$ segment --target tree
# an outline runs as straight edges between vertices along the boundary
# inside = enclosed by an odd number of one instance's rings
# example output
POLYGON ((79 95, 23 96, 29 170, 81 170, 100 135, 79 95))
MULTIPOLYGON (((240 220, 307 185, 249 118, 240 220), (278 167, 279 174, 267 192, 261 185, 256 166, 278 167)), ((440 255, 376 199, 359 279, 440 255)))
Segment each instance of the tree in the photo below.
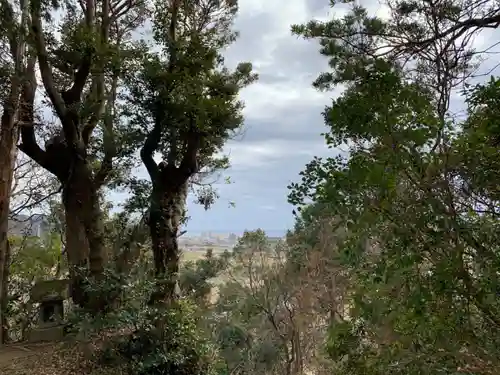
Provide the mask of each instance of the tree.
MULTIPOLYGON (((313 363, 324 326, 321 322, 324 314, 318 314, 314 307, 316 300, 315 290, 317 285, 306 272, 295 272, 289 264, 290 248, 284 243, 271 243, 262 230, 245 233, 234 248, 231 266, 220 276, 219 297, 214 306, 211 317, 215 338, 219 345, 229 373, 238 374, 301 374, 307 369, 317 371, 313 363)), ((304 263, 304 268, 310 269, 312 264, 304 263)))
POLYGON ((7 236, 11 189, 17 151, 16 146, 18 135, 18 130, 16 124, 20 100, 20 93, 27 77, 34 72, 34 60, 26 55, 26 40, 28 16, 27 2, 21 1, 18 8, 13 4, 4 0, 0 5, 2 15, 0 21, 0 29, 2 33, 0 43, 5 54, 5 60, 1 61, 2 85, 2 114, 0 126, 0 344, 4 342, 5 334, 3 328, 5 324, 4 313, 6 306, 8 275, 8 264, 10 255, 9 244, 7 236), (21 17, 15 16, 17 11, 21 17))
POLYGON ((151 180, 148 221, 151 235, 156 275, 159 282, 158 292, 152 297, 152 301, 174 298, 174 291, 179 269, 178 231, 185 214, 185 204, 190 180, 200 173, 208 173, 227 164, 227 160, 214 157, 225 141, 242 123, 242 103, 237 100, 238 90, 256 80, 249 63, 240 64, 233 73, 224 67, 220 51, 233 41, 236 35, 230 29, 237 7, 236 2, 230 1, 216 2, 201 2, 173 0, 165 3, 156 2, 153 25, 155 43, 162 48, 161 53, 152 53, 144 60, 144 68, 130 78, 129 88, 130 92, 129 100, 135 113, 132 117, 140 134, 144 134, 146 138, 141 148, 140 155, 151 180), (157 164, 153 157, 157 151, 163 160, 157 164))
POLYGON ((49 4, 32 0, 30 16, 33 45, 38 62, 45 92, 61 126, 43 149, 38 145, 35 134, 35 121, 33 109, 36 85, 34 77, 25 85, 20 116, 22 143, 18 146, 23 152, 56 177, 61 182, 66 221, 66 244, 72 282, 72 297, 75 303, 88 307, 90 303, 96 308, 102 308, 106 303, 102 300, 91 302, 83 287, 83 276, 79 275, 78 268, 87 269, 95 280, 101 278, 105 266, 103 228, 99 202, 99 190, 108 179, 113 168, 113 159, 118 153, 115 130, 117 118, 115 106, 119 79, 127 68, 126 60, 133 54, 129 33, 142 21, 142 3, 104 0, 98 4, 98 11, 94 2, 90 1, 49 4), (62 21, 64 31, 60 40, 50 32, 51 12, 60 8, 64 11, 62 21), (95 135, 102 136, 100 152, 95 152, 92 147, 96 140, 95 135), (95 159, 95 154, 103 156, 99 161, 95 159))
MULTIPOLYGON (((347 306, 349 319, 331 325, 327 349, 341 374, 402 372, 410 374, 435 373, 497 373, 500 363, 494 349, 500 327, 498 320, 497 283, 500 256, 498 245, 498 202, 493 185, 486 183, 485 177, 498 177, 498 154, 493 151, 495 144, 497 79, 467 92, 468 118, 463 120, 449 116, 450 93, 470 75, 473 68, 469 44, 475 22, 479 27, 489 22, 458 20, 457 15, 470 11, 469 5, 446 2, 391 2, 391 17, 386 21, 370 17, 362 7, 355 6, 345 18, 293 27, 295 32, 306 37, 318 38, 322 46, 321 53, 329 57, 332 71, 320 75, 314 86, 326 89, 340 83, 347 85, 346 91, 325 109, 326 142, 332 148, 347 144, 350 155, 324 159, 316 158, 304 169, 302 184, 291 184, 290 202, 301 205, 306 197, 311 198, 345 227, 345 233, 339 242, 339 251, 343 272, 349 283, 347 306), (393 42, 393 49, 379 50, 384 42, 393 42)), ((474 2, 475 10, 484 9, 480 3, 474 2)))

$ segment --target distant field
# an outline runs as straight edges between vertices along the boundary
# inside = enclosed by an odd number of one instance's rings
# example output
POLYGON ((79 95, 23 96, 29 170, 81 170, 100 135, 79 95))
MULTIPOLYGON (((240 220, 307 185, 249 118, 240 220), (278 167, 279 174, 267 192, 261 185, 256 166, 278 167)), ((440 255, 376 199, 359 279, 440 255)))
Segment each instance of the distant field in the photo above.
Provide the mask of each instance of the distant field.
MULTIPOLYGON (((205 256, 206 252, 207 249, 198 249, 194 250, 182 249, 182 252, 181 261, 184 262, 192 261, 195 262, 200 259, 201 259, 205 256)), ((226 249, 214 247, 213 250, 214 255, 217 255, 223 253, 226 249)))

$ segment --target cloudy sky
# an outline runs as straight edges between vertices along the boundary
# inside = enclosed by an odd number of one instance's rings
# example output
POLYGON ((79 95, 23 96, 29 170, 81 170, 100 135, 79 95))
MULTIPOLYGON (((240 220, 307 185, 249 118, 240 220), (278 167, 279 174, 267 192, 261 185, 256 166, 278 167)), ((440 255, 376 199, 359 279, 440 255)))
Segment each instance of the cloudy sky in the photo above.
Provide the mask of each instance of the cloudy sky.
MULTIPOLYGON (((312 19, 324 19, 332 17, 329 0, 299 0, 287 1, 285 7, 281 1, 257 0, 240 0, 240 12, 234 27, 240 32, 240 39, 226 51, 227 62, 231 67, 242 61, 250 61, 260 76, 259 81, 240 93, 246 105, 244 134, 237 139, 228 143, 225 152, 230 154, 232 166, 225 174, 231 178, 232 184, 217 184, 220 196, 218 202, 208 211, 193 203, 193 196, 187 200, 191 218, 187 230, 194 234, 202 231, 239 232, 261 228, 272 234, 282 233, 293 225, 292 207, 287 203, 287 186, 290 182, 299 180, 299 173, 313 156, 326 156, 335 152, 326 148, 320 133, 325 130, 321 116, 322 109, 338 92, 320 93, 310 86, 312 82, 320 72, 327 70, 326 60, 318 53, 318 46, 315 42, 298 39, 290 33, 291 24, 307 22, 312 19), (234 207, 230 207, 230 202, 234 202, 234 207)), ((383 17, 387 10, 376 0, 360 0, 361 5, 366 6, 370 13, 383 17)), ((484 41, 480 39, 475 42, 479 45, 484 41)))
MULTIPOLYGON (((259 81, 240 92, 245 104, 245 122, 243 135, 228 143, 224 151, 230 155, 232 167, 224 174, 231 177, 232 184, 216 184, 221 198, 208 212, 193 202, 193 196, 187 200, 190 218, 187 229, 192 233, 207 231, 238 232, 261 228, 272 234, 282 233, 293 225, 292 206, 287 203, 287 186, 290 182, 299 180, 299 173, 314 156, 326 156, 335 151, 327 149, 321 134, 325 129, 321 114, 322 110, 339 92, 322 93, 312 88, 311 84, 318 74, 328 69, 326 59, 319 54, 316 42, 302 40, 291 34, 290 28, 292 24, 303 23, 313 19, 327 19, 333 15, 328 0, 299 0, 287 1, 285 7, 281 1, 257 0, 239 0, 240 10, 234 27, 240 32, 240 38, 225 52, 227 65, 233 66, 242 61, 250 61, 260 76, 259 81), (234 202, 234 207, 230 207, 230 202, 234 202)), ((384 9, 377 0, 360 0, 361 5, 368 7, 371 14, 383 15, 384 9)), ((143 170, 140 174, 147 178, 143 170)))
MULTIPOLYGON (((295 0, 291 1, 239 0, 239 13, 234 28, 239 31, 240 37, 225 53, 227 65, 234 67, 240 62, 251 62, 260 77, 259 81, 241 92, 241 98, 245 103, 245 122, 242 134, 227 144, 223 153, 229 154, 232 165, 216 185, 220 198, 209 211, 194 203, 194 197, 188 197, 189 216, 188 231, 194 234, 204 231, 241 233, 245 230, 261 228, 272 234, 282 234, 293 225, 292 207, 287 202, 287 184, 299 180, 299 173, 314 156, 326 156, 332 153, 326 146, 320 134, 326 129, 323 124, 321 113, 324 107, 338 92, 321 93, 312 88, 311 84, 320 72, 327 70, 327 60, 319 54, 319 48, 316 42, 302 40, 291 34, 291 25, 303 23, 313 19, 327 19, 332 16, 328 0, 295 0), (231 177, 231 184, 224 183, 224 177, 231 177)), ((376 0, 359 0, 373 13, 382 14, 384 10, 376 0)), ((112 192, 109 196, 117 209, 126 198, 126 193, 112 192)), ((141 177, 148 178, 143 166, 137 173, 141 177)), ((44 116, 52 118, 51 111, 47 110, 44 116)))

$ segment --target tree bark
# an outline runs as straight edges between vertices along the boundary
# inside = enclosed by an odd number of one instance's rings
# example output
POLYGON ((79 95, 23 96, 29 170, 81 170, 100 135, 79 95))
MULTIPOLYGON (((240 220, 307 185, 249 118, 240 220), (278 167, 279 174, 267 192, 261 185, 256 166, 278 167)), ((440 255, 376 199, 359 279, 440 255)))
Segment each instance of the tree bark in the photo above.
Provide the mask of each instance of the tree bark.
POLYGON ((8 286, 9 282, 11 253, 10 243, 7 238, 6 245, 6 249, 4 257, 2 260, 3 262, 3 276, 0 293, 1 293, 0 303, 1 317, 1 322, 0 345, 4 344, 8 341, 9 337, 9 327, 5 313, 7 311, 9 299, 9 290, 8 286))
POLYGON ((153 294, 150 301, 151 304, 163 302, 169 303, 177 299, 178 296, 176 290, 178 283, 178 279, 180 256, 180 252, 178 242, 179 228, 182 220, 185 214, 185 204, 187 196, 188 183, 184 182, 179 184, 172 183, 166 184, 158 183, 153 188, 153 195, 151 201, 149 224, 154 258, 155 274, 158 284, 157 290, 153 294))
POLYGON ((99 201, 98 190, 93 183, 92 174, 85 162, 74 163, 71 175, 70 175, 63 190, 63 204, 65 212, 66 251, 70 267, 71 287, 72 300, 81 307, 90 307, 94 310, 102 310, 106 304, 99 298, 92 300, 92 296, 85 292, 85 278, 90 276, 95 281, 101 281, 105 263, 104 232, 99 201))
POLYGON ((7 325, 6 312, 8 293, 7 282, 8 284, 8 270, 9 268, 7 263, 8 261, 10 248, 8 242, 7 236, 7 232, 1 229, 0 236, 0 299, 0 345, 4 344, 7 340, 6 329, 5 329, 7 325))
POLYGON ((18 137, 18 132, 15 123, 15 119, 18 103, 20 87, 20 82, 13 81, 12 85, 19 85, 16 87, 12 87, 9 97, 4 106, 4 111, 1 118, 0 131, 0 329, 0 344, 4 343, 5 339, 4 329, 6 321, 4 313, 7 305, 8 291, 7 287, 10 253, 10 247, 8 241, 8 222, 10 210, 10 197, 17 152, 16 144, 18 137))
POLYGON ((0 328, 0 344, 4 343, 5 339, 4 330, 6 319, 4 314, 7 304, 8 295, 7 290, 10 250, 8 239, 8 223, 10 208, 10 197, 16 156, 17 130, 14 122, 15 108, 5 108, 1 119, 0 138, 0 328))
POLYGON ((90 251, 88 241, 85 232, 85 228, 79 219, 78 206, 73 193, 70 189, 64 189, 63 194, 63 203, 65 215, 65 249, 69 267, 70 287, 70 291, 71 297, 74 303, 81 307, 85 306, 87 298, 84 292, 84 276, 81 272, 88 269, 88 256, 90 251))
POLYGON ((10 197, 17 152, 18 130, 16 122, 20 101, 21 88, 34 66, 34 58, 25 59, 26 48, 25 33, 28 20, 28 7, 25 1, 21 0, 19 4, 21 15, 20 24, 15 20, 13 10, 7 3, 4 12, 4 23, 10 29, 7 33, 9 48, 14 64, 14 73, 11 77, 10 89, 3 105, 3 111, 0 124, 0 345, 7 339, 4 332, 5 322, 5 309, 7 305, 8 291, 7 287, 10 255, 10 248, 8 240, 8 221, 10 210, 10 197))

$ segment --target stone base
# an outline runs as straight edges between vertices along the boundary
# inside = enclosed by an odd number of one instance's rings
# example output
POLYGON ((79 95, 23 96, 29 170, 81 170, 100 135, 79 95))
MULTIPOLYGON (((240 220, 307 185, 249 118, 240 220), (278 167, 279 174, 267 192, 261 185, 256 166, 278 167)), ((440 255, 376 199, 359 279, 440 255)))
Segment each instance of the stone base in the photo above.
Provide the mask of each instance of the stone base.
POLYGON ((29 342, 57 341, 61 341, 64 337, 64 325, 59 325, 57 326, 48 327, 42 328, 34 328, 30 331, 29 338, 29 342))

